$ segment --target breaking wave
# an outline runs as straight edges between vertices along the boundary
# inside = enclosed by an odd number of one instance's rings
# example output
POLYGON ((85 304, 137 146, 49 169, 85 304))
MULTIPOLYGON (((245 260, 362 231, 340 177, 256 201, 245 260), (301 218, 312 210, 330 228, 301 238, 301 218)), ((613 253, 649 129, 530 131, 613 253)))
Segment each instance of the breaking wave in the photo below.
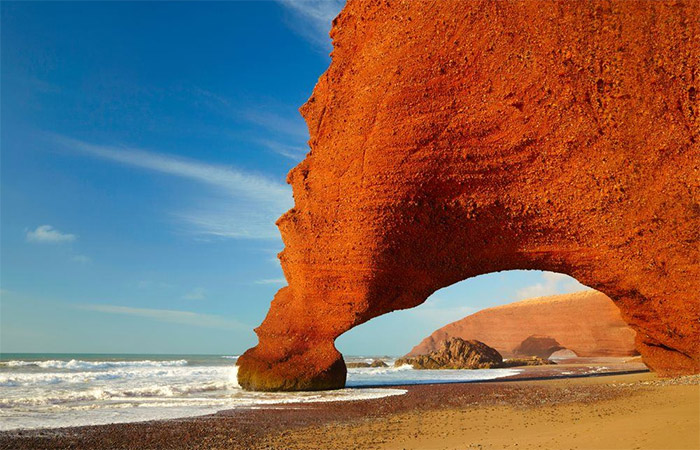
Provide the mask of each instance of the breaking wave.
POLYGON ((119 367, 163 367, 184 366, 188 364, 187 360, 161 361, 142 360, 128 361, 88 361, 72 359, 68 361, 58 360, 36 361, 12 360, 0 363, 0 366, 13 367, 37 367, 45 369, 66 369, 73 370, 84 369, 88 370, 105 369, 119 367))
MULTIPOLYGON (((473 381, 509 375, 518 371, 511 369, 480 371, 416 371, 409 366, 393 367, 393 359, 384 358, 390 367, 352 368, 348 370, 347 388, 331 391, 285 393, 248 392, 241 389, 237 381, 237 355, 231 355, 111 359, 105 356, 92 359, 76 355, 62 359, 54 357, 32 360, 28 358, 16 357, 0 362, 0 430, 61 427, 176 418, 215 413, 220 410, 244 407, 251 408, 274 404, 363 400, 403 394, 405 390, 390 386, 431 382, 473 381)), ((373 358, 361 358, 362 361, 371 362, 373 358)))

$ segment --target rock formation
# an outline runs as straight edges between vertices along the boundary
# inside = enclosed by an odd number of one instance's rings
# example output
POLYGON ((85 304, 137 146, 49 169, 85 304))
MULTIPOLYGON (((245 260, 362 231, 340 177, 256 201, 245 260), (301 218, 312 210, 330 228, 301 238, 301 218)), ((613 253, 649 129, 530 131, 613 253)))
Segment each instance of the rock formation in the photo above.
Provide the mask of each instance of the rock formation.
POLYGON ((346 368, 369 368, 370 366, 370 364, 366 362, 346 362, 346 368))
POLYGON ((333 59, 301 111, 310 130, 310 154, 288 174, 296 205, 277 221, 286 248, 279 255, 288 285, 277 293, 261 326, 256 329, 260 343, 239 358, 239 383, 247 389, 282 390, 338 388, 344 385, 347 368, 333 341, 343 332, 381 314, 418 305, 437 289, 480 274, 513 269, 539 269, 568 274, 613 299, 636 334, 637 347, 647 365, 663 374, 700 372, 700 186, 700 106, 697 93, 700 82, 700 1, 649 2, 619 0, 580 2, 402 1, 350 0, 332 25, 333 59))
POLYGON ((383 368, 389 366, 385 362, 381 360, 375 359, 371 363, 363 362, 346 362, 346 368, 383 368))
POLYGON ((619 310, 609 298, 600 292, 590 290, 581 292, 531 299, 482 310, 438 329, 411 350, 408 356, 426 354, 436 349, 440 342, 451 337, 460 337, 464 339, 477 339, 496 349, 506 358, 517 356, 537 356, 545 358, 561 348, 566 348, 583 357, 604 356, 630 356, 636 354, 634 339, 635 333, 622 319, 619 310))
POLYGON ((442 341, 438 349, 428 354, 411 357, 400 358, 395 361, 395 366, 399 366, 407 364, 412 365, 414 369, 486 369, 499 366, 503 361, 501 354, 496 350, 477 340, 464 340, 460 338, 450 338, 452 339, 442 341))
POLYGON ((374 360, 370 365, 370 367, 375 368, 381 368, 388 367, 388 366, 384 361, 380 360, 374 360))
POLYGON ((504 360, 501 364, 497 366, 498 368, 513 367, 531 366, 548 365, 552 365, 556 364, 556 363, 546 358, 537 357, 536 355, 531 357, 521 358, 515 358, 504 360))
POLYGON ((519 346, 515 348, 513 352, 515 356, 522 357, 532 356, 542 358, 548 358, 554 353, 565 348, 560 345, 555 339, 548 336, 532 335, 521 342, 519 346))

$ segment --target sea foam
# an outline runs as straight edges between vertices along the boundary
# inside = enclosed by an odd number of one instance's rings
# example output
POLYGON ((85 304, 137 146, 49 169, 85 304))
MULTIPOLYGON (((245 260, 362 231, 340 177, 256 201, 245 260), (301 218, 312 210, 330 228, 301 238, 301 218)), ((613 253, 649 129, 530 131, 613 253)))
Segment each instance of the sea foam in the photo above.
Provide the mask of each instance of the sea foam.
MULTIPOLYGON (((17 357, 0 363, 0 429, 37 428, 86 425, 174 418, 210 414, 224 409, 245 408, 257 408, 275 404, 364 400, 404 394, 406 390, 390 387, 398 385, 437 382, 472 381, 510 375, 519 371, 512 369, 502 369, 477 371, 416 371, 409 366, 374 368, 354 368, 348 370, 347 388, 333 391, 283 393, 248 392, 241 389, 237 381, 236 355, 206 357, 173 357, 114 360, 107 358, 49 358, 33 361, 17 357)), ((384 359, 391 365, 394 361, 384 359)))
POLYGON ((87 361, 72 359, 68 361, 58 360, 36 361, 12 360, 0 363, 2 365, 9 367, 18 367, 31 366, 48 369, 68 369, 72 370, 79 369, 106 369, 116 367, 163 367, 182 366, 187 365, 187 360, 182 359, 171 361, 153 361, 149 360, 133 361, 87 361))

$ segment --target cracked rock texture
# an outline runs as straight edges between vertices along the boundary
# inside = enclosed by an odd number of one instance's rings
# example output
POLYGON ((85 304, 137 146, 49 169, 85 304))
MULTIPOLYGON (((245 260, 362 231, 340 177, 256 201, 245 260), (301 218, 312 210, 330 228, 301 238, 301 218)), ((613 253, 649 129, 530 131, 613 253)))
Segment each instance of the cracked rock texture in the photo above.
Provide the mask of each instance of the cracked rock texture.
POLYGON ((453 337, 440 342, 436 349, 427 354, 423 354, 415 356, 409 356, 397 359, 395 362, 396 367, 407 364, 412 365, 414 369, 486 369, 499 367, 503 362, 502 355, 495 349, 477 340, 464 340, 457 337, 453 337))
POLYGON ((494 348, 506 358, 529 356, 547 358, 554 352, 563 348, 571 350, 582 357, 632 356, 637 353, 635 349, 635 333, 622 319, 619 310, 611 299, 599 292, 590 290, 576 293, 536 298, 512 303, 482 310, 440 328, 415 346, 407 356, 426 354, 436 350, 442 341, 454 337, 479 340, 494 348))
POLYGON ((310 153, 289 175, 296 206, 277 221, 286 249, 279 255, 288 284, 278 292, 262 325, 256 329, 260 343, 239 358, 239 382, 246 389, 279 390, 338 388, 343 386, 347 368, 333 341, 341 333, 376 316, 420 304, 435 290, 477 275, 509 269, 540 269, 568 274, 614 300, 626 322, 637 332, 636 344, 647 365, 665 375, 700 372, 700 192, 699 103, 700 67, 700 1, 594 1, 586 2, 396 1, 350 1, 332 25, 333 61, 301 110, 310 131, 310 153))

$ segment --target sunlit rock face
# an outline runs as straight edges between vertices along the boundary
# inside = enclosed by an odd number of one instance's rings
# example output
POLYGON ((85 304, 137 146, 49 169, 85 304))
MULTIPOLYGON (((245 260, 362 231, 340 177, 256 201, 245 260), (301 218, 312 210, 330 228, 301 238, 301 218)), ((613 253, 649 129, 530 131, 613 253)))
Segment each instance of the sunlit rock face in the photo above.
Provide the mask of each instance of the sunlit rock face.
POLYGON ((428 354, 400 358, 395 361, 395 366, 412 365, 414 369, 487 369, 499 367, 503 362, 502 355, 495 349, 477 340, 464 340, 457 337, 454 337, 441 341, 436 350, 432 351, 428 354))
POLYGON ((433 352, 443 340, 454 337, 479 340, 494 348, 506 358, 536 356, 548 359, 551 354, 563 348, 569 349, 580 357, 618 357, 635 355, 635 333, 622 319, 619 310, 611 299, 601 292, 590 290, 574 293, 529 299, 479 311, 436 330, 413 348, 407 357, 433 352))
POLYGON ((279 257, 289 285, 278 292, 262 325, 257 330, 259 344, 239 358, 239 382, 247 389, 280 390, 336 388, 344 386, 346 368, 333 340, 343 332, 380 314, 421 304, 434 290, 477 275, 508 269, 540 269, 568 274, 611 297, 637 335, 637 347, 650 367, 664 374, 700 372, 700 269, 699 110, 698 102, 700 2, 573 2, 407 1, 350 1, 333 25, 334 60, 301 110, 309 126, 311 153, 289 175, 296 206, 277 221, 286 247, 279 257))

